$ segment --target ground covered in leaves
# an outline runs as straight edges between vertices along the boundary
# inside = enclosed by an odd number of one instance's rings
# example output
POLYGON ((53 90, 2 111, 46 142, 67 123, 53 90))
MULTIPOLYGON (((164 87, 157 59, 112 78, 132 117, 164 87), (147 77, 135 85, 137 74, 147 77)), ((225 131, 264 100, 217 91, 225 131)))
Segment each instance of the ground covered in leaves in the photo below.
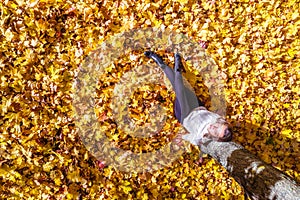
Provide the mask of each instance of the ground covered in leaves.
MULTIPOLYGON (((1 51, 0 64, 0 104, 1 108, 0 121, 0 198, 5 199, 96 199, 244 199, 242 188, 213 159, 206 157, 201 165, 198 161, 199 149, 192 147, 169 166, 153 172, 135 173, 130 174, 121 172, 97 159, 86 149, 82 142, 75 125, 72 101, 73 97, 73 84, 80 66, 87 56, 109 37, 135 28, 150 27, 165 27, 185 34, 200 44, 215 61, 225 81, 225 94, 227 102, 227 118, 234 126, 234 141, 239 143, 266 162, 281 170, 300 182, 300 101, 299 97, 300 83, 300 28, 299 1, 259 1, 253 0, 237 1, 204 1, 197 3, 188 0, 132 1, 99 1, 87 0, 83 1, 39 0, 5 0, 0 3, 0 46, 1 51)), ((169 142, 180 125, 172 115, 172 103, 175 95, 164 87, 150 85, 138 89, 130 98, 129 113, 138 125, 149 121, 149 110, 152 105, 160 103, 166 108, 168 119, 163 133, 153 135, 154 142, 148 145, 148 141, 135 139, 121 134, 110 134, 117 128, 112 125, 107 129, 107 136, 121 147, 129 149, 135 152, 152 151, 169 142)), ((123 73, 135 67, 136 63, 146 63, 150 61, 143 56, 143 50, 127 55, 114 64, 105 77, 99 77, 99 84, 96 92, 102 110, 97 111, 99 122, 107 125, 110 115, 109 109, 105 107, 112 89, 123 73)), ((210 101, 203 83, 191 78, 199 76, 194 72, 186 72, 186 77, 190 80, 198 95, 210 106, 210 101)), ((172 54, 161 49, 155 49, 169 65, 173 65, 172 54)))

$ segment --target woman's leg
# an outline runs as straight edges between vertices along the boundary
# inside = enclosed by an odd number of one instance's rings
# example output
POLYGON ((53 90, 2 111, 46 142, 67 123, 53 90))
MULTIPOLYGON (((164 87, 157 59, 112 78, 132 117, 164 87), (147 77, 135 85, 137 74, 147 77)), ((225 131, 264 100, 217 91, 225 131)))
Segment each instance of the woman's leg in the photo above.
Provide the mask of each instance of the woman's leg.
POLYGON ((173 88, 174 88, 174 72, 172 68, 171 68, 163 62, 163 60, 155 53, 151 51, 146 51, 144 54, 149 58, 153 59, 162 69, 171 83, 173 88))
POLYGON ((174 81, 176 97, 178 99, 179 107, 180 105, 181 115, 180 122, 182 123, 184 118, 194 109, 202 104, 198 99, 194 92, 185 86, 184 86, 182 74, 182 69, 183 65, 182 64, 180 55, 177 53, 173 56, 175 56, 175 65, 174 69, 175 73, 175 79, 174 81))
POLYGON ((190 105, 189 108, 185 108, 188 106, 184 106, 183 111, 185 115, 187 114, 193 109, 199 106, 204 106, 204 104, 203 103, 199 101, 194 92, 185 86, 184 85, 182 79, 181 71, 182 69, 182 65, 181 60, 179 55, 178 53, 178 58, 176 62, 176 55, 175 58, 175 69, 177 63, 177 68, 179 67, 180 68, 180 72, 178 75, 179 79, 175 80, 175 74, 173 69, 166 65, 163 61, 158 55, 151 51, 146 51, 145 54, 148 57, 154 60, 163 70, 167 77, 170 81, 174 90, 175 90, 176 96, 174 108, 175 117, 181 122, 182 122, 185 116, 183 118, 181 114, 182 114, 181 104, 184 105, 190 105), (179 86, 176 92, 176 85, 178 85, 179 86), (181 101, 177 98, 180 97, 181 101), (188 103, 183 103, 183 102, 187 102, 188 103))
MULTIPOLYGON (((174 90, 175 90, 174 79, 175 77, 173 69, 166 65, 160 57, 155 53, 151 51, 146 51, 144 54, 149 58, 153 59, 162 69, 171 83, 174 90)), ((174 107, 174 113, 176 118, 180 121, 181 117, 181 109, 178 100, 176 96, 174 107)))
POLYGON ((191 110, 189 105, 186 93, 186 89, 184 86, 184 85, 181 72, 182 70, 182 66, 181 59, 179 54, 175 53, 174 58, 175 56, 175 65, 174 69, 175 73, 175 79, 174 81, 176 97, 178 100, 181 110, 181 117, 180 122, 182 123, 184 118, 186 117, 191 110))

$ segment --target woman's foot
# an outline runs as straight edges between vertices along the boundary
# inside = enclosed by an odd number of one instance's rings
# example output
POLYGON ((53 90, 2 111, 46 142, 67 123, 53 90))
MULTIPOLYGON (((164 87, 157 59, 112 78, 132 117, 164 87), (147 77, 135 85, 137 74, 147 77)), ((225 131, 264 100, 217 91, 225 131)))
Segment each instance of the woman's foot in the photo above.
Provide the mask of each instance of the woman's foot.
POLYGON ((181 57, 179 53, 175 53, 174 55, 175 59, 175 67, 174 68, 175 72, 182 72, 183 70, 183 65, 181 61, 181 57))
POLYGON ((166 66, 167 65, 163 62, 162 58, 155 53, 151 51, 147 51, 143 53, 145 54, 143 55, 148 56, 146 57, 153 59, 163 70, 166 66))

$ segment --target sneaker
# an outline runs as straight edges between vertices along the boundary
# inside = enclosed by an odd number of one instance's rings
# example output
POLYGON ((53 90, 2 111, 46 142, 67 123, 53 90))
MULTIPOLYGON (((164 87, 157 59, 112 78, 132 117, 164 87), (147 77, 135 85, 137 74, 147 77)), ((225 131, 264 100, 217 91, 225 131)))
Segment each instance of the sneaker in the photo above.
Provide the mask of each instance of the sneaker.
POLYGON ((143 54, 149 58, 153 59, 160 67, 164 69, 165 68, 165 64, 160 56, 159 56, 153 52, 151 51, 147 51, 143 54))

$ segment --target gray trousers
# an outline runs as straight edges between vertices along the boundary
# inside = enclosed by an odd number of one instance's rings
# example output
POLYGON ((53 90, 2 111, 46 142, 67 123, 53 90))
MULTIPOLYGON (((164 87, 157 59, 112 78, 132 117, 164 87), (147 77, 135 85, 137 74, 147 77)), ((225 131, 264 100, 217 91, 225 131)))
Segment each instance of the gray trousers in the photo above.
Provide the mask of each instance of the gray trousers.
POLYGON ((148 57, 154 60, 162 69, 171 83, 176 95, 174 113, 175 113, 175 117, 181 122, 179 123, 183 123, 184 118, 194 109, 200 106, 204 106, 204 105, 197 97, 193 91, 186 86, 184 85, 183 80, 182 74, 183 66, 182 64, 180 55, 177 53, 174 54, 175 59, 175 63, 174 70, 170 67, 166 65, 163 61, 158 55, 151 51, 146 51, 145 54, 148 57))

